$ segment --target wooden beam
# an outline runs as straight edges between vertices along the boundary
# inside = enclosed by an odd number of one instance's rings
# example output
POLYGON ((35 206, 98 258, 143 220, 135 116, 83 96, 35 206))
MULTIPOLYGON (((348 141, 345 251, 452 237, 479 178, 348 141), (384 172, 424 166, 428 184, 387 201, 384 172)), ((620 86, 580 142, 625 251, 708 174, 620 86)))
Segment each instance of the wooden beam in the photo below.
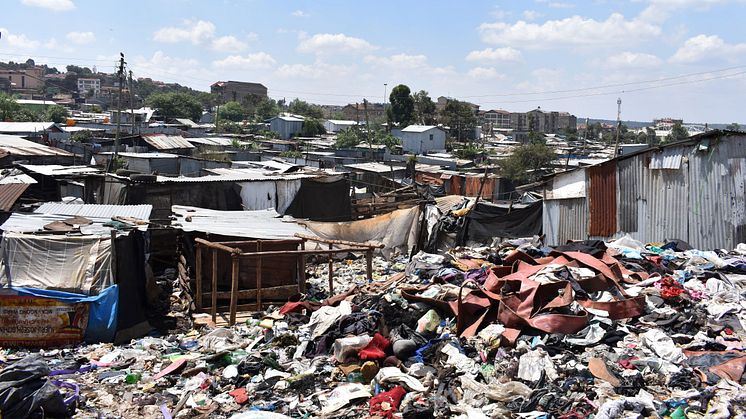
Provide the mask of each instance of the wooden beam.
POLYGON ((202 300, 203 297, 202 292, 202 246, 198 243, 195 250, 196 252, 196 263, 195 276, 196 288, 195 292, 196 296, 196 309, 200 311, 203 307, 202 300))
MULTIPOLYGON (((256 270, 256 278, 257 300, 257 305, 261 311, 262 305, 262 258, 260 255, 257 259, 256 270)), ((262 252, 262 242, 259 240, 257 240, 257 252, 262 252)))
POLYGON ((373 254, 372 249, 368 249, 366 252, 366 270, 367 280, 372 283, 372 266, 373 254))
POLYGON ((232 248, 224 245, 212 242, 199 238, 195 238, 195 242, 211 248, 212 248, 228 252, 229 253, 241 253, 241 249, 236 248, 232 248))
MULTIPOLYGON (((233 246, 239 245, 256 244, 259 239, 255 240, 236 241, 214 242, 211 243, 218 244, 228 246, 235 245, 233 246)), ((264 240, 270 242, 273 244, 295 244, 300 243, 303 239, 282 239, 280 240, 264 240)))
MULTIPOLYGON (((283 286, 262 288, 262 298, 267 301, 285 301, 291 296, 297 293, 297 289, 296 285, 287 285, 283 286)), ((239 300, 257 300, 257 289, 249 289, 247 290, 239 290, 236 294, 239 300)), ((217 301, 224 300, 229 300, 231 297, 231 291, 219 291, 216 293, 205 293, 205 298, 211 298, 215 297, 217 301)), ((219 308, 219 304, 215 306, 219 308)))
POLYGON ((239 257, 235 254, 233 254, 231 260, 232 258, 232 284, 230 302, 230 325, 235 325, 235 320, 237 308, 239 277, 239 257))
POLYGON ((217 272, 218 268, 217 264, 218 254, 218 249, 212 249, 212 264, 211 287, 212 296, 211 301, 211 314, 213 322, 216 320, 217 292, 218 273, 217 272))
POLYGON ((372 248, 382 248, 385 246, 382 244, 377 244, 363 243, 341 240, 326 239, 318 237, 305 235, 300 233, 295 233, 295 236, 301 238, 312 241, 323 243, 351 246, 353 247, 372 248))
MULTIPOLYGON (((329 255, 328 268, 328 273, 329 279, 328 277, 329 285, 329 295, 330 297, 334 295, 333 271, 333 255, 331 254, 329 255)), ((331 250, 334 244, 330 243, 329 244, 329 249, 331 250)))
POLYGON ((308 250, 282 250, 274 251, 252 252, 248 252, 237 254, 237 256, 244 257, 256 257, 260 256, 264 257, 269 256, 288 256, 301 254, 304 255, 331 255, 340 253, 357 252, 365 252, 366 248, 342 248, 338 249, 330 249, 308 250))

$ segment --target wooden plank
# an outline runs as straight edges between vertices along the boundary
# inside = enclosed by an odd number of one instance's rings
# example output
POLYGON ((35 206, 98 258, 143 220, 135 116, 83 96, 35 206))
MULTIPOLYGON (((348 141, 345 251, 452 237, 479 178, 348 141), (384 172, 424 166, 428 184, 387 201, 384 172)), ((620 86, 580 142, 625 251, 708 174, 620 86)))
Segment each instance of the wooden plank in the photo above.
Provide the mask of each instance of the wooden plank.
MULTIPOLYGON (((218 244, 228 246, 228 247, 233 246, 243 245, 256 244, 258 240, 247 240, 243 241, 237 241, 215 242, 211 243, 218 244)), ((295 244, 300 243, 303 239, 279 239, 275 240, 270 240, 271 244, 295 244)))
POLYGON ((237 308, 238 293, 239 277, 239 260, 238 256, 234 254, 232 257, 232 281, 230 309, 230 325, 234 325, 237 308))
MULTIPOLYGON (((257 260, 256 271, 256 275, 257 305, 261 311, 262 305, 262 258, 261 256, 257 260)), ((257 240, 257 251, 260 252, 262 251, 262 244, 261 240, 257 240)))
POLYGON ((271 256, 286 256, 302 254, 305 255, 324 255, 353 252, 363 252, 367 249, 359 247, 354 248, 325 249, 321 250, 291 250, 252 252, 248 252, 237 254, 241 257, 255 257, 260 256, 264 257, 271 256))
MULTIPOLYGON (((262 292, 262 296, 265 301, 286 301, 287 298, 297 293, 297 285, 287 285, 285 286, 263 288, 262 292)), ((239 300, 257 300, 257 290, 253 289, 248 290, 238 290, 237 295, 239 300)), ((217 300, 226 300, 231 298, 231 291, 219 291, 216 293, 209 292, 204 294, 204 298, 212 298, 214 294, 217 300)))
POLYGON ((196 247, 196 268, 195 272, 196 288, 196 305, 198 310, 201 310, 203 308, 202 281, 202 246, 198 244, 196 247))
MULTIPOLYGON (((333 271, 333 258, 331 254, 329 256, 328 269, 328 273, 329 279, 328 277, 329 285, 329 295, 330 297, 334 295, 333 271)), ((334 244, 330 243, 329 244, 330 251, 332 249, 333 245, 334 244)))
POLYGON ((217 265, 218 253, 218 249, 212 249, 212 261, 211 284, 211 294, 212 292, 211 301, 211 311, 212 319, 214 322, 216 317, 217 295, 217 271, 218 267, 217 265))

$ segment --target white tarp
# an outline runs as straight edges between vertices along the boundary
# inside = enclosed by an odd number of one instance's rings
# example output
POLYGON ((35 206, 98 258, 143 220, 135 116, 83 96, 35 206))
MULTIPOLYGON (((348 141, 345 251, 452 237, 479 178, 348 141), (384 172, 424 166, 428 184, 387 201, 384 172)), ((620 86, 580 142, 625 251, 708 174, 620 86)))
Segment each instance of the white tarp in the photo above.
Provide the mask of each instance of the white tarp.
POLYGON ((114 283, 111 267, 111 241, 110 237, 86 236, 33 235, 6 232, 0 244, 0 285, 64 291, 89 295, 95 295, 114 283))
POLYGON ((276 209, 278 213, 284 214, 287 209, 293 201, 301 186, 301 179, 295 179, 291 180, 280 180, 264 181, 242 182, 238 183, 241 188, 240 197, 241 195, 243 209, 251 211, 256 210, 276 209))
POLYGON ((385 248, 381 250, 384 257, 389 258, 395 250, 406 253, 416 244, 419 230, 420 211, 418 207, 398 210, 369 219, 347 222, 313 222, 309 221, 297 222, 304 225, 319 237, 329 239, 343 240, 357 242, 372 242, 385 244, 385 248))
POLYGON ((581 198, 586 197, 586 182, 585 169, 579 169, 568 172, 559 174, 554 177, 551 184, 551 188, 546 190, 546 200, 558 199, 581 198))

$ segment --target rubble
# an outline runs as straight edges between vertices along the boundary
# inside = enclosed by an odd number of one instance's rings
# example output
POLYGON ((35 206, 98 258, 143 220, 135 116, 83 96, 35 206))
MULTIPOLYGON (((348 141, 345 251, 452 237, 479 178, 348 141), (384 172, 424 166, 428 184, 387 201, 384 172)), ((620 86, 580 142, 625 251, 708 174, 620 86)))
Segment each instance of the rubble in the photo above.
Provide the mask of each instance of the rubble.
MULTIPOLYGON (((124 345, 94 344, 51 350, 0 350, 0 408, 7 417, 31 417, 41 412, 78 417, 250 418, 329 417, 425 418, 429 417, 616 418, 623 417, 720 418, 746 416, 746 394, 742 387, 746 356, 744 349, 746 266, 744 244, 732 251, 684 249, 680 242, 642 244, 628 238, 610 243, 589 240, 549 249, 533 238, 508 241, 481 248, 454 248, 441 255, 419 253, 413 257, 375 258, 373 281, 366 280, 365 258, 336 261, 334 291, 348 296, 328 299, 327 262, 308 266, 308 291, 302 300, 272 306, 231 327, 188 324, 184 306, 170 306, 180 326, 173 333, 136 339, 124 345)), ((172 303, 180 303, 183 290, 174 282, 172 303)))

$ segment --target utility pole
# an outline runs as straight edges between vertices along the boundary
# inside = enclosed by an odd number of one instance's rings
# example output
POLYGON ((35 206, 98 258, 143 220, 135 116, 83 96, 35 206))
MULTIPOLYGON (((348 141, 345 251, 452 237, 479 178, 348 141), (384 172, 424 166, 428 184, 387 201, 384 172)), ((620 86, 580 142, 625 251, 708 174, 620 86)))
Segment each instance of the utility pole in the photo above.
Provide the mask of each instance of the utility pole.
POLYGON ((618 98, 617 101, 618 108, 617 117, 616 143, 615 146, 614 151, 614 155, 615 159, 618 155, 619 149, 620 134, 621 122, 620 116, 621 112, 621 102, 622 104, 621 98, 618 98))
POLYGON ((369 126, 368 109, 367 105, 368 103, 367 99, 363 99, 364 110, 364 114, 366 122, 366 139, 368 143, 371 156, 369 157, 373 157, 372 142, 371 134, 369 126))
MULTIPOLYGON (((387 116, 386 109, 387 99, 387 83, 384 83, 384 88, 383 107, 383 114, 384 118, 388 119, 387 116)), ((386 127, 386 131, 390 133, 390 128, 388 123, 387 121, 386 127)))
POLYGON ((135 135, 135 119, 134 104, 133 81, 132 72, 131 69, 128 73, 128 86, 130 95, 131 115, 131 135, 135 135))
POLYGON ((117 121, 115 139, 115 148, 112 161, 109 167, 112 169, 118 159, 118 154, 120 145, 121 115, 121 104, 123 91, 124 77, 124 68, 125 64, 124 58, 124 54, 120 52, 120 56, 119 65, 117 70, 117 74, 119 82, 118 96, 117 115, 117 121))

